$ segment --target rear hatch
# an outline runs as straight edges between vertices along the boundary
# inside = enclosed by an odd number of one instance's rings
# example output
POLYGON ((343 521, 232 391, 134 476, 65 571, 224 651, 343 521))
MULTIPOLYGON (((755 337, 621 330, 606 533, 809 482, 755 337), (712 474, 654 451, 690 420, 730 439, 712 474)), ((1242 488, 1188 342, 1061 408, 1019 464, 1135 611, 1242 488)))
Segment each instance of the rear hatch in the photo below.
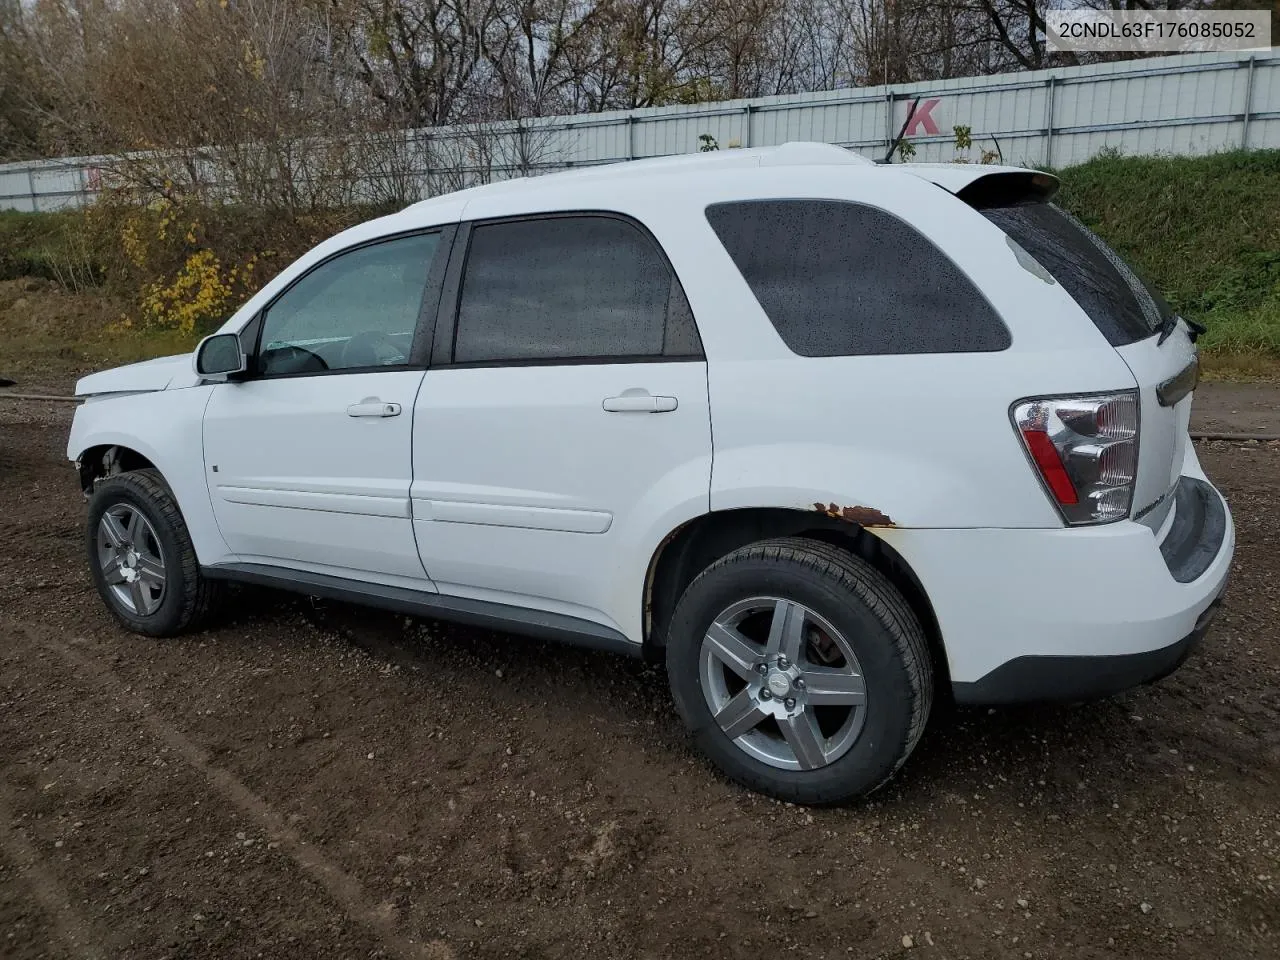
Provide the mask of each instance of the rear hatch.
MULTIPOLYGON (((1035 189, 994 189, 991 181, 977 180, 957 192, 1044 268, 1076 302, 1131 369, 1140 392, 1139 449, 1132 515, 1158 530, 1171 507, 1186 448, 1192 395, 1199 375, 1193 331, 1137 271, 1083 224, 1047 200, 1057 182, 1037 173, 1035 189)), ((1015 186, 1018 178, 1029 188, 1033 177, 1029 172, 1021 178, 1000 177, 1005 186, 1015 186)))

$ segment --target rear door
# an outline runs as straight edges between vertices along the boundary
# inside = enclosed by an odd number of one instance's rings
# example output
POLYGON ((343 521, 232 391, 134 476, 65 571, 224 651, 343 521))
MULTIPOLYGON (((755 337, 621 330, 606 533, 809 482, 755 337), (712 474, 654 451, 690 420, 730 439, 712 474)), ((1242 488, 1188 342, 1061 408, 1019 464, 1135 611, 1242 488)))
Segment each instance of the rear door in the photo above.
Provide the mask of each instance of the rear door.
POLYGON ((981 212, 1004 230, 1011 239, 1039 262, 1079 305, 1129 366, 1140 391, 1138 474, 1134 492, 1133 517, 1163 517, 1181 471, 1186 448, 1192 396, 1198 373, 1196 350, 1185 323, 1180 322, 1164 299, 1121 257, 1075 218, 1046 201, 980 208, 981 212))
POLYGON ((694 497, 705 511, 712 467, 706 362, 684 292, 656 242, 632 220, 605 214, 531 216, 476 224, 460 233, 442 304, 436 347, 415 408, 412 489, 414 528, 424 565, 441 592, 575 616, 618 629, 633 605, 637 614, 642 600, 624 572, 643 549, 678 496, 694 497))

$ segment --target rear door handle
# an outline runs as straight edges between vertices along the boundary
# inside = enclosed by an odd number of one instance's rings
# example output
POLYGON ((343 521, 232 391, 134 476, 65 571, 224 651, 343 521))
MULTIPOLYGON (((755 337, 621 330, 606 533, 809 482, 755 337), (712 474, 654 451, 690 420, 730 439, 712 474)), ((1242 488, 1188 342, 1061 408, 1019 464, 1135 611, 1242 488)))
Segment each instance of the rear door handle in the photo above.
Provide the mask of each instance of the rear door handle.
POLYGON ((603 409, 607 412, 661 413, 675 411, 678 406, 678 398, 667 396, 653 396, 642 390, 633 391, 629 390, 620 395, 605 398, 602 403, 603 409))
POLYGON ((382 418, 400 416, 402 408, 400 404, 384 402, 376 397, 368 397, 357 403, 348 406, 346 410, 348 417, 361 417, 382 418))

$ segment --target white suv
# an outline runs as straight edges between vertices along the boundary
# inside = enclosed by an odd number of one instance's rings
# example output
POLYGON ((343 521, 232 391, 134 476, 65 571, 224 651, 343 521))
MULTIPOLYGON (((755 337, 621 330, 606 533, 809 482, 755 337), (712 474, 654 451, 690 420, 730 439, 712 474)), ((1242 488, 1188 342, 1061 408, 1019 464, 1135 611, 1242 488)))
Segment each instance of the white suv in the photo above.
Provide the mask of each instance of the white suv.
POLYGON ((92 571, 107 606, 129 630, 164 637, 195 624, 225 581, 250 582, 666 660, 676 708, 707 756, 730 777, 771 795, 805 803, 841 802, 881 786, 911 754, 936 696, 976 705, 1103 695, 1168 674, 1203 633, 1226 582, 1235 538, 1227 505, 1202 472, 1187 433, 1199 329, 1183 321, 1099 239, 1049 202, 1056 180, 1031 170, 970 165, 874 165, 836 146, 796 144, 606 167, 491 185, 429 200, 332 237, 276 277, 190 357, 167 358, 85 377, 68 449, 89 500, 87 539, 92 571))

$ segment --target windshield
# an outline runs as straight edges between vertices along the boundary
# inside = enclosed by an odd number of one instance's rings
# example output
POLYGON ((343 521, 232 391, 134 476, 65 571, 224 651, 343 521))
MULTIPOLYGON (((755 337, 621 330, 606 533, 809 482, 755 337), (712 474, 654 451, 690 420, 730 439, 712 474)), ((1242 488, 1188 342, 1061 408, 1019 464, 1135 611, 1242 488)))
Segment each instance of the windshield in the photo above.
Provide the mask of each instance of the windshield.
POLYGON ((1113 346, 1122 346, 1145 338, 1159 331, 1173 311, 1160 295, 1127 263, 1100 238, 1072 216, 1051 203, 1035 202, 980 208, 980 212, 999 227, 1053 276, 1074 299, 1113 346))

